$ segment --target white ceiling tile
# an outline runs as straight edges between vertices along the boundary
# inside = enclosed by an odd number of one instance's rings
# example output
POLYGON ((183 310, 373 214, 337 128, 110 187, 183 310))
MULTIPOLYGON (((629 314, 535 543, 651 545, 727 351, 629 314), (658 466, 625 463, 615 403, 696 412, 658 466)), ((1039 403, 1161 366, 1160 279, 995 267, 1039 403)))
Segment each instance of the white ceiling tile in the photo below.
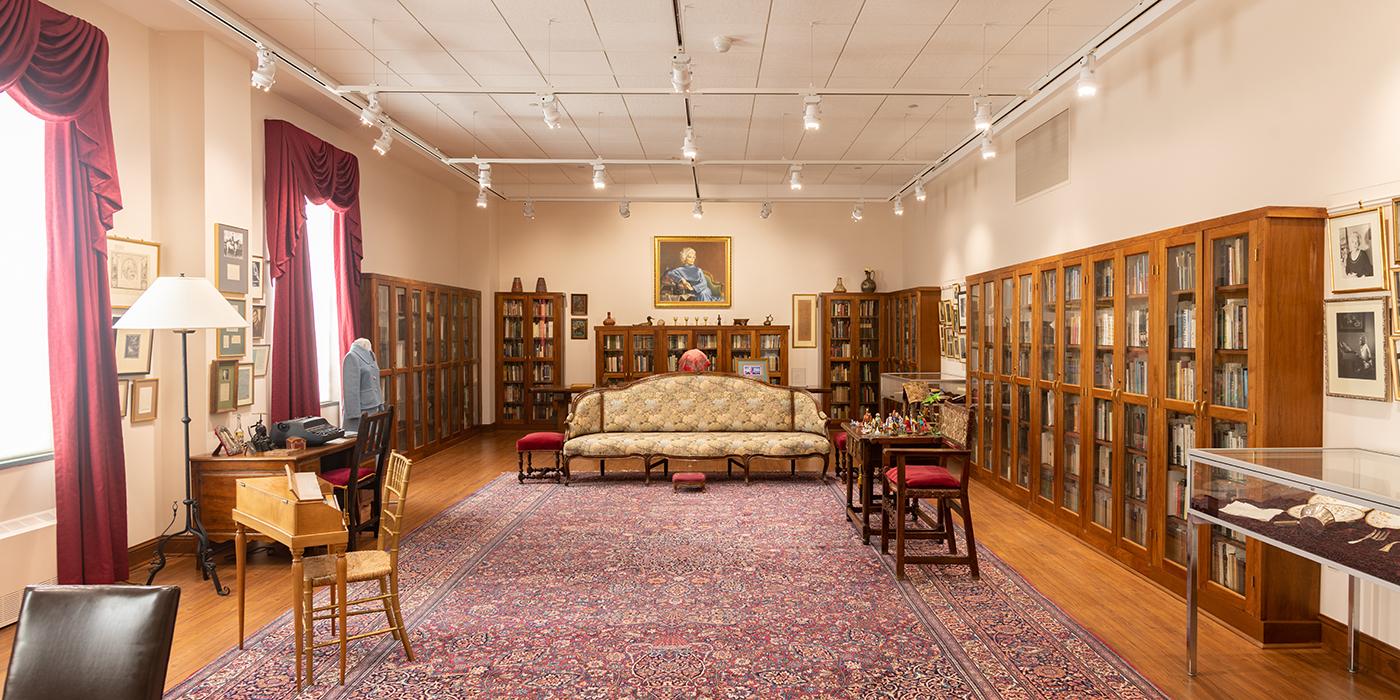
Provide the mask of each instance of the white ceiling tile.
POLYGON ((498 19, 498 14, 491 0, 400 0, 407 10, 420 21, 427 22, 438 21, 461 22, 472 22, 489 18, 493 20, 498 19))
POLYGON ((522 51, 454 51, 450 54, 470 74, 477 77, 512 75, 539 75, 529 55, 522 51))
POLYGON ((426 31, 448 51, 522 51, 521 43, 510 33, 509 25, 494 16, 480 21, 430 20, 425 22, 426 31))

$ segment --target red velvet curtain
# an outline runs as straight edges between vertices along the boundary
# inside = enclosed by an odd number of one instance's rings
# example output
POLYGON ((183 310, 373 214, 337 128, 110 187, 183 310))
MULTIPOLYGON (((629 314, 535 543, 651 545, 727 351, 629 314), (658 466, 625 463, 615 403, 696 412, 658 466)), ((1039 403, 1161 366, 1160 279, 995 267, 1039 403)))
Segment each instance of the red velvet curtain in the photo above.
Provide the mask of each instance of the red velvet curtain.
POLYGON ((46 122, 46 161, 48 338, 53 424, 59 582, 96 584, 125 580, 128 575, 125 469, 106 262, 106 235, 121 204, 108 106, 108 47, 105 35, 93 25, 32 0, 0 0, 0 90, 9 93, 22 107, 46 122))
POLYGON ((270 421, 320 414, 316 358, 315 324, 305 226, 306 199, 315 204, 328 204, 336 213, 336 258, 340 351, 347 353, 359 327, 362 240, 359 200, 358 158, 282 120, 265 120, 265 195, 268 271, 274 283, 274 303, 270 421))

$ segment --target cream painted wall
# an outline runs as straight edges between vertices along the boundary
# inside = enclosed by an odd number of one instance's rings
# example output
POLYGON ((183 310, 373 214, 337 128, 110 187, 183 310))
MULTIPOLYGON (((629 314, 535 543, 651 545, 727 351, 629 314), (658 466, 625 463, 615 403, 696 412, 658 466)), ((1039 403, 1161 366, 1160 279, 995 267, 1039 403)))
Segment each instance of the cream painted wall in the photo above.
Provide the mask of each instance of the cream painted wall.
MULTIPOLYGON (((931 184, 926 204, 909 206, 905 232, 905 276, 910 284, 931 283, 1047 255, 1263 205, 1337 206, 1362 199, 1400 195, 1400 129, 1394 128, 1400 109, 1400 56, 1394 51, 1392 27, 1400 23, 1400 4, 1379 0, 1352 0, 1318 3, 1307 0, 1239 0, 1190 3, 1148 34, 1100 61, 1101 96, 1082 102, 1066 91, 998 135, 1002 156, 988 163, 971 157, 931 184), (1013 139, 1067 107, 1071 109, 1071 182, 1018 204, 1013 192, 1013 139)), ((1324 400, 1324 444, 1394 450, 1400 415, 1395 404, 1329 398, 1324 400)), ((1400 597, 1364 584, 1363 631, 1400 645, 1400 597)), ((1331 618, 1346 620, 1345 576, 1324 571, 1322 611, 1331 618)))
MULTIPOLYGON (((887 206, 867 205, 862 223, 850 221, 851 204, 776 204, 769 220, 758 219, 758 203, 706 203, 704 219, 694 220, 689 203, 632 203, 630 219, 621 219, 616 202, 602 203, 537 203, 535 220, 525 220, 518 204, 496 205, 499 255, 498 291, 508 290, 512 277, 520 277, 527 290, 534 290, 536 277, 545 276, 550 291, 589 294, 589 340, 566 340, 565 380, 570 383, 592 383, 595 379, 595 342, 593 330, 610 311, 619 324, 642 323, 649 314, 671 323, 673 317, 748 318, 757 325, 770 313, 778 325, 791 324, 791 294, 830 291, 840 275, 850 290, 858 292, 863 268, 874 268, 880 289, 898 289, 904 276, 898 223, 887 206), (707 235, 732 237, 733 306, 726 309, 658 309, 653 306, 653 235, 707 235)), ((789 349, 793 384, 818 385, 816 349, 789 349)))

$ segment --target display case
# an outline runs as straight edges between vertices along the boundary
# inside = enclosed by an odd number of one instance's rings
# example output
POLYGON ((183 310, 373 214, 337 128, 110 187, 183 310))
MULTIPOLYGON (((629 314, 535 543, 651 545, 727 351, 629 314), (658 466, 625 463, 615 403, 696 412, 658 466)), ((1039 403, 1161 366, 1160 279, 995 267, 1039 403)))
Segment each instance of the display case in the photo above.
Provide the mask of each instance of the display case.
POLYGON ((904 387, 907 383, 916 382, 924 384, 943 393, 947 399, 956 402, 965 400, 968 392, 968 384, 965 377, 944 374, 939 372, 887 372, 881 374, 879 378, 880 395, 882 410, 887 415, 893 410, 898 410, 902 413, 906 413, 904 387))
POLYGON ((563 325, 565 296, 558 293, 496 293, 496 300, 498 421, 505 425, 545 426, 555 424, 557 407, 548 395, 530 391, 533 386, 557 386, 564 378, 563 325))
POLYGON ((1198 601, 1215 589, 1242 594, 1265 575, 1290 575, 1302 596, 1279 590, 1281 599, 1260 601, 1265 615, 1289 605, 1310 604, 1315 615, 1320 563, 1351 576, 1352 670, 1355 670, 1355 630, 1357 581, 1365 581, 1400 592, 1400 498, 1400 456, 1366 450, 1345 448, 1232 448, 1189 450, 1187 517, 1190 523, 1187 568, 1188 582, 1202 581, 1188 596, 1188 666, 1195 673, 1195 618, 1198 601), (1294 555, 1283 561, 1269 554, 1281 550, 1294 555), (1286 573, 1267 569, 1279 566, 1290 567, 1286 573))

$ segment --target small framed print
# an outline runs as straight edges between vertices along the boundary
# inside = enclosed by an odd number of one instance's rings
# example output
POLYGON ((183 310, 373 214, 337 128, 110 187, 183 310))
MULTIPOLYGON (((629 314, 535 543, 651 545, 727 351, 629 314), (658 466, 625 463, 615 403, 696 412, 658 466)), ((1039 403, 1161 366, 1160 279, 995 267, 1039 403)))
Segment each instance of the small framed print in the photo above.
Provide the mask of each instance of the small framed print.
POLYGON ((1388 402, 1391 398, 1390 363, 1380 358, 1380 353, 1389 351, 1389 312, 1387 308, 1388 296, 1374 296, 1361 298, 1324 301, 1326 331, 1324 343, 1326 395, 1388 402))
POLYGON ((817 295, 813 294, 793 294, 792 299, 792 348, 815 348, 817 344, 816 336, 819 325, 818 317, 819 311, 817 295))
POLYGON ((237 407, 237 400, 238 362, 234 360, 216 360, 211 363, 211 389, 210 393, 211 413, 222 413, 235 411, 237 407))
POLYGON ((1329 219, 1327 248, 1331 278, 1331 293, 1336 294, 1385 290, 1387 283, 1385 274, 1388 255, 1384 223, 1379 208, 1372 208, 1329 219))
POLYGON ((236 402, 238 407, 249 406, 254 403, 254 384, 253 380, 254 374, 254 365, 251 363, 240 363, 237 368, 237 383, 236 392, 237 398, 236 402))
POLYGON ((1390 358, 1391 374, 1394 379, 1394 399, 1400 402, 1400 368, 1400 336, 1388 338, 1389 343, 1388 347, 1390 358))
POLYGON ((254 377, 261 377, 266 376, 268 369, 270 358, 270 345, 254 345, 252 349, 252 353, 254 373, 254 377))
POLYGON ((221 293, 244 295, 250 292, 249 277, 249 230, 222 224, 215 224, 216 246, 216 285, 221 293))
MULTIPOLYGON (((1392 269, 1390 272, 1392 284, 1391 288, 1392 302, 1392 311, 1394 318, 1391 328, 1400 332, 1400 269, 1392 269)), ((1396 378, 1400 381, 1400 376, 1396 378)))
POLYGON ((570 313, 574 316, 587 316, 588 312, 588 294, 570 294, 570 313))
POLYGON ((128 414, 130 390, 130 380, 118 380, 118 394, 121 417, 125 418, 128 414))
MULTIPOLYGON (((217 356, 221 358, 241 358, 247 353, 247 340, 248 328, 244 327, 219 329, 217 336, 217 356)), ((228 299, 228 302, 241 317, 247 318, 247 302, 243 300, 228 299)))
POLYGON ((769 363, 765 360, 735 360, 736 373, 740 376, 766 383, 769 383, 769 363))
POLYGON ((266 340, 266 321, 267 307, 263 304, 253 304, 248 319, 250 323, 251 339, 252 343, 264 343, 266 340))
MULTIPOLYGON (((149 329, 114 329, 114 346, 118 377, 124 377, 147 375, 151 372, 154 331, 149 329)), ((114 325, 121 315, 117 315, 113 319, 114 325)))
POLYGON ((159 275, 160 247, 158 243, 135 239, 107 236, 107 258, 110 302, 113 309, 128 309, 159 275))
POLYGON ((132 424, 155 421, 157 417, 158 391, 159 381, 156 377, 132 381, 130 401, 131 409, 131 420, 132 424))
POLYGON ((588 327, 586 318, 574 318, 570 320, 570 335, 571 339, 576 339, 587 340, 588 327))
POLYGON ((261 256, 251 256, 249 259, 249 297, 255 300, 263 300, 265 297, 265 286, 264 282, 265 268, 265 259, 261 256))

